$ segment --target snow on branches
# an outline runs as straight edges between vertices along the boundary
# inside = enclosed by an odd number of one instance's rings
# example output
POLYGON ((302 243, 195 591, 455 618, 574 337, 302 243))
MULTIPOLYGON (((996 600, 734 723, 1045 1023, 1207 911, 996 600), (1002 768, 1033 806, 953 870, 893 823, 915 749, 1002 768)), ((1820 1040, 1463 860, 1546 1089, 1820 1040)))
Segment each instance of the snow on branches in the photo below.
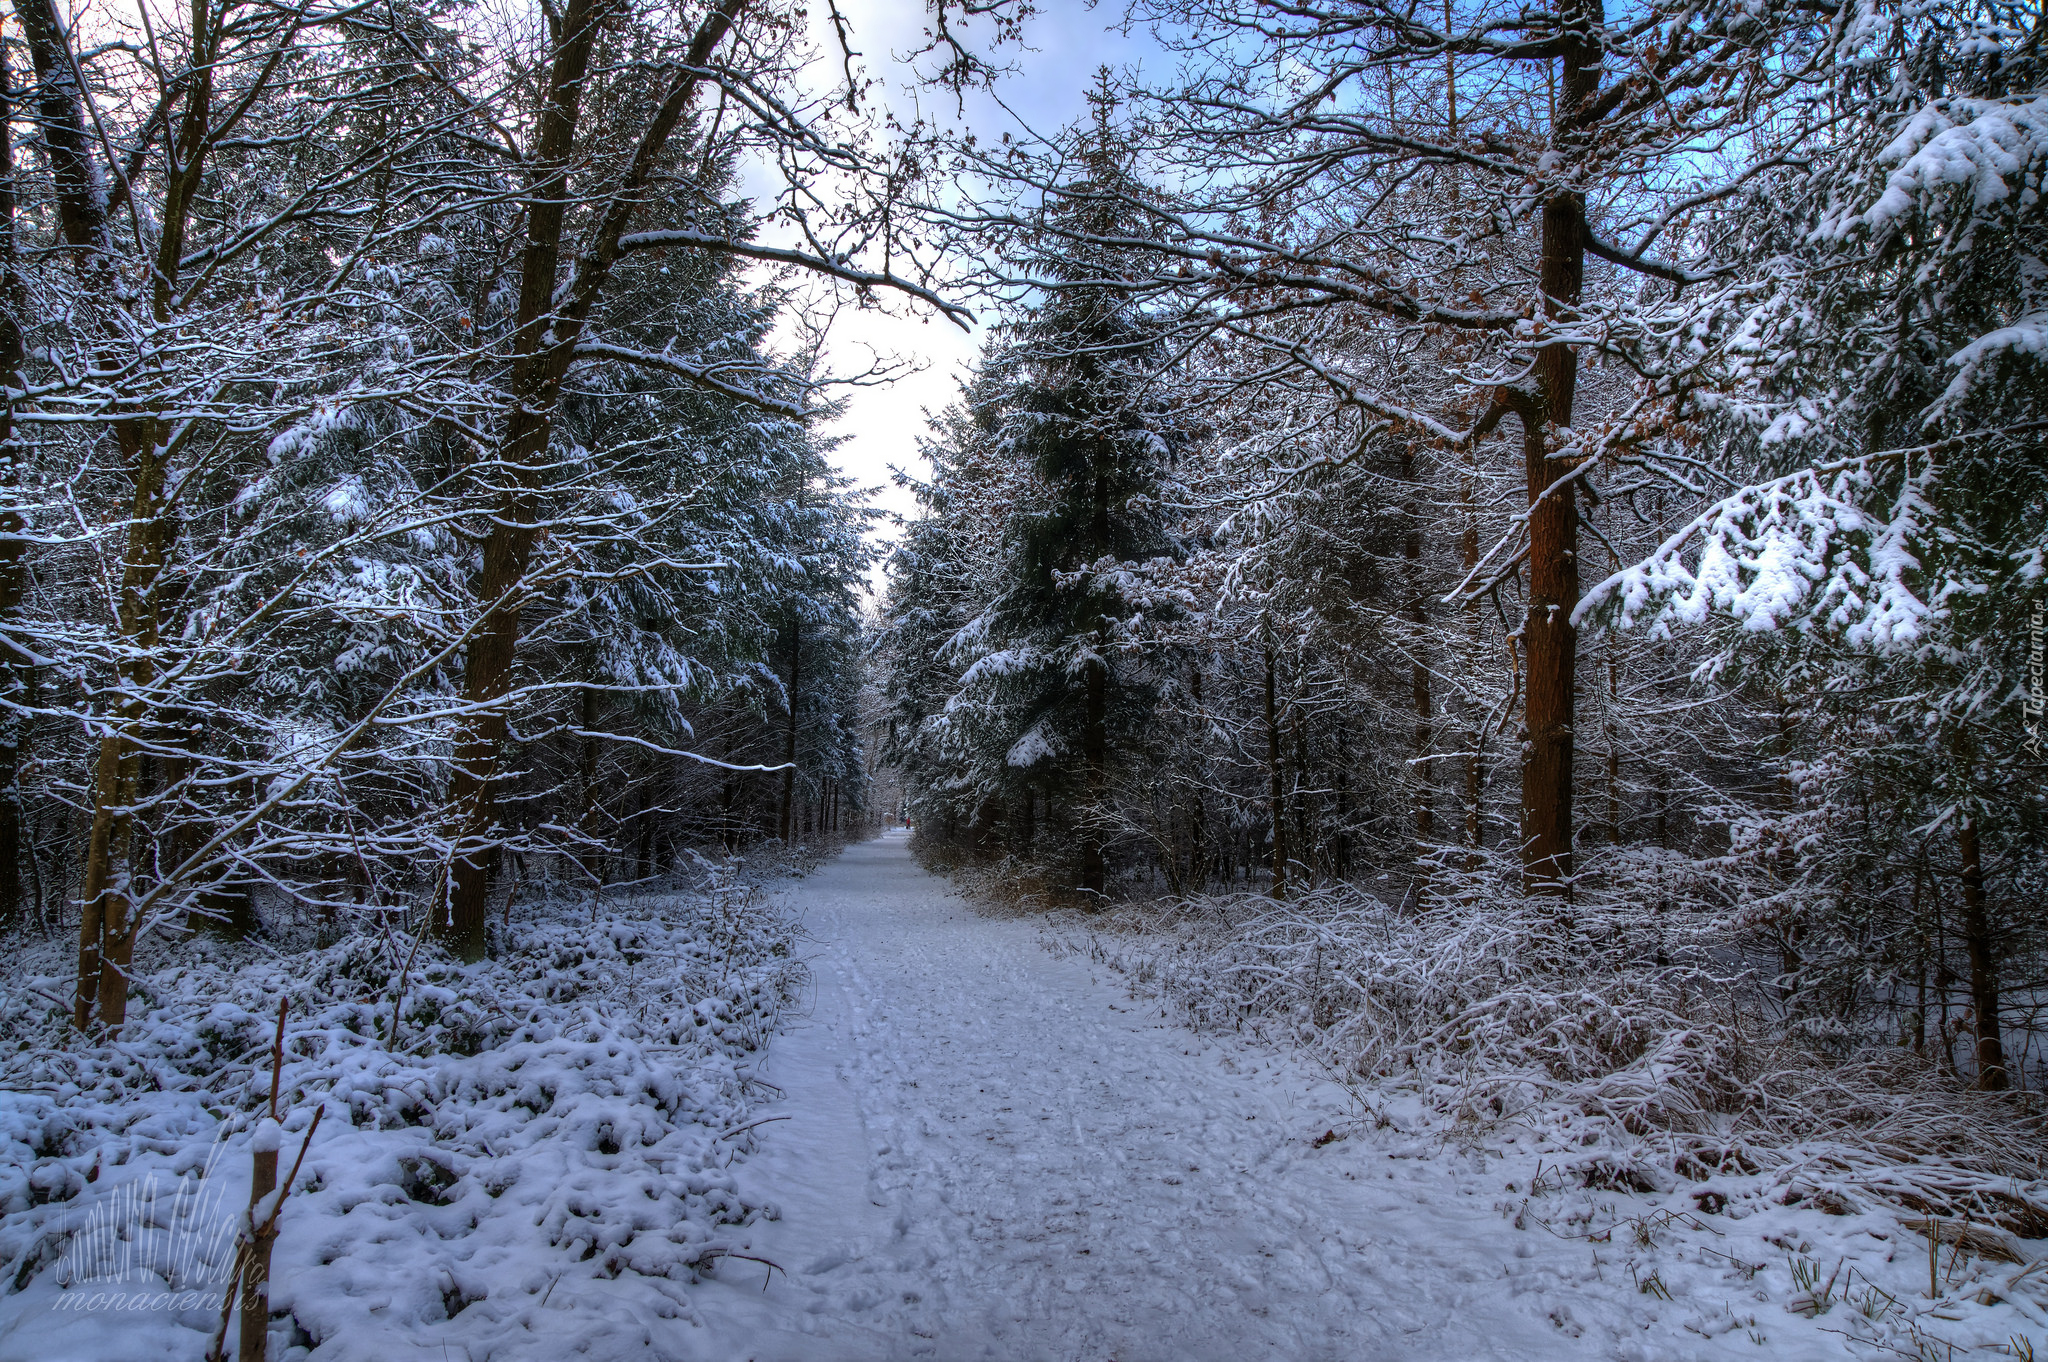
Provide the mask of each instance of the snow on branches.
POLYGON ((1945 595, 1969 588, 1961 582, 1947 582, 1928 598, 1914 541, 1930 531, 1930 488, 1940 471, 1932 457, 1889 492, 1874 470, 1907 457, 1879 455, 1797 473, 1739 491, 1706 509, 1644 559, 1614 573, 1586 593, 1572 614, 1575 626, 1600 619, 1622 628, 1646 625, 1654 637, 1666 637, 1677 627, 1702 625, 1717 614, 1735 620, 1743 629, 1760 633, 1781 629, 1825 633, 1852 648, 1884 652, 1908 650, 1926 638, 1931 621, 1943 616, 1945 595), (1871 501, 1888 499, 1890 505, 1873 510, 1871 501))

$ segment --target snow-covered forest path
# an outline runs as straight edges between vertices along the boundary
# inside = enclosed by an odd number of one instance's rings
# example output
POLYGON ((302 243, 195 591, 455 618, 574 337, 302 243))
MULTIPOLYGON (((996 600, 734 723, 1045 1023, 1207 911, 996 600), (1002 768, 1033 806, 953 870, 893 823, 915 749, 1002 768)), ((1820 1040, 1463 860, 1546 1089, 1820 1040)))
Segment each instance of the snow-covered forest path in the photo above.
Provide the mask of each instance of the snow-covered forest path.
POLYGON ((749 1231, 749 1249, 787 1272, 732 1259, 701 1289, 703 1354, 739 1360, 875 1358, 1157 1360, 1380 1359, 1691 1356, 1676 1317, 1648 1332, 1625 1282, 1584 1294, 1596 1276, 1587 1244, 1511 1229, 1497 1205, 1513 1172, 1418 1143, 1407 1159, 1377 1141, 1313 1142, 1356 1114, 1345 1093, 1265 1051, 1190 1033, 1082 959, 1048 953, 1032 920, 986 914, 915 864, 899 831, 849 850, 791 890, 817 940, 815 1011, 776 1040, 763 1075, 785 1090, 757 1155, 737 1167, 747 1192, 779 1203, 783 1218, 749 1231))

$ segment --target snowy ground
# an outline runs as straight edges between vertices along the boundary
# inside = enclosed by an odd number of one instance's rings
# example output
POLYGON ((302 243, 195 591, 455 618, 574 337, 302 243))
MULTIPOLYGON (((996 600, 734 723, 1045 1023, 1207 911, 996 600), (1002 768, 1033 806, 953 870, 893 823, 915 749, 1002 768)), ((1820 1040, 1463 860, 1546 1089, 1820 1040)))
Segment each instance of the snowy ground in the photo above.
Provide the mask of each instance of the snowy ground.
MULTIPOLYGON (((1586 1187, 1552 1132, 1499 1130, 1463 1145, 1424 1128, 1421 1103, 1383 1091, 1352 1095, 1295 1058, 1230 1035, 1196 1033, 1033 917, 989 912, 916 865, 901 833, 856 846, 781 892, 808 930, 812 992, 805 1016, 775 1004, 789 961, 776 912, 757 918, 754 975, 727 970, 733 940, 708 899, 650 898, 597 932, 566 920, 530 928, 547 948, 413 985, 407 1025, 475 1030, 474 1045, 399 1054, 362 1042, 385 1032, 387 1003, 309 1001, 286 1081, 306 1092, 287 1127, 302 1130, 316 1094, 330 1109, 280 1233, 277 1344, 281 1362, 559 1359, 790 1362, 925 1358, 948 1362, 1337 1362, 1587 1358, 1637 1361, 2048 1356, 2033 1244, 2015 1264, 1943 1254, 1930 1300, 1927 1243, 1886 1203, 1828 1174, 1824 1152, 1770 1172, 1736 1170, 1639 1193, 1586 1187), (467 1020, 457 1000, 487 985, 498 1001, 467 1020)), ((229 1208, 246 1198, 246 1112, 215 1113, 213 1067, 167 992, 163 1040, 102 1059, 97 1087, 47 1082, 0 1093, 10 1168, 0 1164, 0 1362, 200 1357, 219 1291, 179 1311, 67 1316, 63 1263, 80 1254, 80 1226, 140 1180, 185 1179, 219 1139, 229 1208)), ((340 997, 353 957, 340 950, 316 961, 336 979, 234 974, 249 996, 340 997)), ((238 1046, 268 1026, 246 1006, 214 1003, 238 1046)), ((26 1074, 65 1059, 58 1019, 48 1040, 11 1061, 26 1074)), ((127 1218, 175 1240, 177 1206, 127 1218)), ((168 970, 159 986, 219 987, 217 975, 168 970)))
POLYGON ((1513 1147, 1474 1152, 1364 1121, 1350 1094, 1273 1052, 1185 1030, 1082 957, 1049 953, 1037 923, 982 912, 916 866, 899 832, 850 850, 792 891, 818 941, 815 1012, 777 1040, 762 1073, 787 1092, 756 1156, 736 1170, 743 1196, 779 1201, 783 1215, 740 1236, 784 1272, 728 1260, 696 1298, 706 1325, 689 1350, 704 1358, 795 1359, 1299 1360, 1823 1358, 1920 1355, 1913 1331, 2016 1352, 2026 1304, 1972 1312, 1967 1322, 1924 1318, 1925 1242, 1884 1211, 1829 1215, 1806 1207, 1742 1206, 1717 1216, 1691 1215, 1693 1184, 1664 1195, 1529 1192, 1540 1170, 1513 1147))
POLYGON ((289 999, 282 1074, 283 1168, 309 1147, 280 1222, 272 1286, 271 1356, 281 1362, 377 1362, 408 1357, 535 1362, 673 1355, 672 1337, 692 1319, 700 1268, 733 1249, 729 1235, 763 1213, 737 1195, 729 1168, 754 1141, 750 1070, 804 976, 785 922, 716 866, 701 886, 609 898, 599 911, 552 899, 528 906, 510 929, 510 946, 488 962, 464 966, 397 933, 360 932, 283 955, 289 923, 256 940, 155 942, 118 1041, 81 1044, 61 1004, 63 955, 54 941, 28 947, 0 992, 0 1362, 127 1362, 201 1358, 218 1323, 241 1208, 248 1204, 251 1132, 268 1091, 277 1001, 289 999))

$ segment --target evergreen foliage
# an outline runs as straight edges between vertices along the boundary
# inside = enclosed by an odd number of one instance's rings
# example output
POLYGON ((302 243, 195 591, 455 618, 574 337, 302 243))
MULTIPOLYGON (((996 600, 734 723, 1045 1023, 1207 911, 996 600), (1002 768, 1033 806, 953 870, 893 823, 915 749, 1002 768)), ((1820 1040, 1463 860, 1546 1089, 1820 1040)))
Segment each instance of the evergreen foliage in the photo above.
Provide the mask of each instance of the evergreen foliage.
POLYGON ((895 652, 910 659, 964 613, 931 656, 950 671, 943 706, 931 706, 932 675, 910 672, 899 680, 899 723, 932 728, 929 754, 917 765, 923 817, 983 828, 1013 808, 1028 826, 1041 803, 1049 813, 1046 830, 1077 853, 1063 874, 1086 893, 1103 894, 1114 827, 1106 803, 1110 782, 1149 762, 1167 662, 1155 642, 1176 611, 1148 576, 1181 553, 1167 507, 1176 496, 1174 468, 1189 437, 1185 422, 1156 393, 1166 360, 1158 328, 1122 290, 1094 282, 1119 275, 1119 251, 1065 246, 1076 233, 1091 239, 1142 232, 1147 224, 1127 206, 1139 194, 1115 150, 1113 111, 1105 102, 1076 152, 1081 169, 1040 227, 1017 245, 1049 280, 1047 288, 994 333, 961 410, 951 414, 933 454, 938 479, 920 495, 941 514, 1000 496, 1001 514, 980 510, 977 527, 995 536, 980 552, 989 570, 944 616, 939 575, 957 559, 947 529, 914 530, 898 561, 891 608, 895 652))

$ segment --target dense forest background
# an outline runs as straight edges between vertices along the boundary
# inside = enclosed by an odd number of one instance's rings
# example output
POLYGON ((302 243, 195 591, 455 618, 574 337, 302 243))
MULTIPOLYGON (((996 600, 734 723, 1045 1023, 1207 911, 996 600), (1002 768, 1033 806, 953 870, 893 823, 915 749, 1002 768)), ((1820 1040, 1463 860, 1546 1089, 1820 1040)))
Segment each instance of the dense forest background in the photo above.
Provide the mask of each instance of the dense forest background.
MULTIPOLYGON (((937 855, 1018 862, 1049 889, 1105 901, 1250 889, 1280 902, 1347 884, 1410 915, 1538 912, 1562 960, 1591 949, 1729 981, 1746 1009, 1843 1056, 1884 1042, 1981 1087, 2036 1086, 2043 939, 2038 667, 2043 590, 2040 18, 2023 6, 1510 13, 1166 4, 1132 11, 1181 62, 1169 84, 1101 71, 1080 125, 1033 141, 876 123, 858 95, 811 90, 800 28, 736 0, 689 23, 600 3, 516 19, 225 6, 90 46, 43 0, 22 0, 9 29, 0 244, 8 311, 0 911, 21 930, 79 935, 75 1025, 119 1025, 135 943, 158 934, 409 912, 475 959, 522 882, 640 882, 707 851, 866 826, 878 758, 937 855), (861 618, 878 515, 831 465, 836 382, 823 350, 833 296, 981 316, 985 352, 957 407, 936 419, 879 620, 861 618)), ((987 82, 1023 11, 970 42, 941 6, 914 67, 935 91, 987 82)))
POLYGON ((923 846, 943 863, 993 863, 1052 902, 1177 901, 1169 921, 1237 962, 1210 983, 1248 1011, 1359 1018, 1384 1007, 1477 1028, 1504 1004, 1468 972, 1476 949, 1548 1017, 1590 988, 1627 1014, 1609 1059, 1718 1014, 1743 1040, 1700 1073, 1876 1066, 1908 1086, 1929 1075, 1986 1089, 2041 1087, 2044 884, 2040 669, 2048 500, 2042 347, 2042 18, 2020 7, 1508 11, 1179 3, 1141 6, 1187 63, 1171 84, 1101 73, 1091 120, 1046 143, 958 150, 991 190, 949 204, 947 227, 994 255, 1015 297, 956 406, 932 430, 919 517, 890 563, 887 753, 906 772, 923 846))
POLYGON ((793 35, 730 4, 693 23, 601 3, 511 17, 335 7, 200 6, 171 34, 108 19, 92 46, 45 0, 24 0, 5 32, 10 95, 0 123, 0 289, 6 296, 5 672, 0 917, 19 931, 79 933, 76 1026, 119 1026, 138 942, 284 921, 429 925, 464 956, 482 955, 490 923, 527 876, 588 888, 666 875, 690 849, 731 852, 763 837, 789 843, 866 817, 856 702, 865 676, 857 601, 873 515, 829 464, 831 393, 790 295, 800 276, 891 288, 830 252, 756 247, 762 215, 733 188, 741 157, 787 142, 791 185, 837 170, 805 113, 741 108, 790 78, 793 35))

